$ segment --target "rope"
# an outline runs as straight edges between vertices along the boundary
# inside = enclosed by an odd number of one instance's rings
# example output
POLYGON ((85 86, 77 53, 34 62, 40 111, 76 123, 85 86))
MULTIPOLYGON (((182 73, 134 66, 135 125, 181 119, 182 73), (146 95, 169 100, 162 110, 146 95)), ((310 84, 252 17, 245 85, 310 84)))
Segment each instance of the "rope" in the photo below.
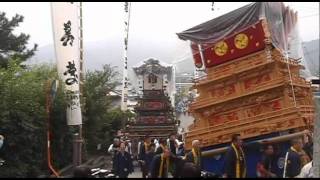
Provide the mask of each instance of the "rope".
POLYGON ((285 54, 286 62, 289 75, 289 78, 292 92, 294 104, 294 107, 297 107, 296 99, 294 90, 292 78, 290 69, 289 65, 289 61, 288 52, 286 49, 285 54))

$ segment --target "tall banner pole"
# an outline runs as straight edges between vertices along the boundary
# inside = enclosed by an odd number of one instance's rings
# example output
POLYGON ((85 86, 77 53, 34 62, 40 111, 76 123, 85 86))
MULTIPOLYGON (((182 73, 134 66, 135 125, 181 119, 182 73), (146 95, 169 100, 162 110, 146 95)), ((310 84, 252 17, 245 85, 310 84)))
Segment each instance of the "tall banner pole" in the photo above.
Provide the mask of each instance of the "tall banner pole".
MULTIPOLYGON (((67 106, 66 114, 67 118, 67 125, 73 126, 80 127, 79 131, 79 135, 81 134, 82 116, 81 112, 80 99, 80 87, 79 87, 81 78, 80 75, 80 55, 79 51, 80 47, 79 32, 79 9, 80 5, 79 2, 51 2, 51 6, 52 22, 54 42, 55 52, 57 64, 58 74, 62 82, 66 96, 67 106)), ((78 157, 77 164, 81 163, 81 157, 79 154, 78 157)), ((81 154, 81 147, 78 147, 77 153, 81 154)))
MULTIPOLYGON (((83 97, 84 97, 83 91, 84 75, 84 70, 83 66, 84 62, 83 53, 83 23, 82 6, 82 2, 80 2, 79 10, 80 14, 80 29, 79 27, 80 33, 80 39, 79 37, 80 43, 80 64, 80 96, 83 97)), ((79 127, 78 147, 79 149, 78 161, 77 165, 80 165, 82 161, 82 154, 83 136, 83 131, 82 124, 80 124, 79 127)), ((84 103, 80 104, 84 107, 84 103)))
POLYGON ((125 36, 124 41, 124 50, 123 59, 124 63, 123 68, 123 72, 122 89, 121 108, 122 111, 126 111, 127 110, 128 92, 128 62, 127 64, 128 59, 127 55, 128 49, 128 41, 129 29, 130 13, 131 3, 129 2, 125 2, 124 6, 125 14, 124 24, 125 24, 124 32, 125 36))

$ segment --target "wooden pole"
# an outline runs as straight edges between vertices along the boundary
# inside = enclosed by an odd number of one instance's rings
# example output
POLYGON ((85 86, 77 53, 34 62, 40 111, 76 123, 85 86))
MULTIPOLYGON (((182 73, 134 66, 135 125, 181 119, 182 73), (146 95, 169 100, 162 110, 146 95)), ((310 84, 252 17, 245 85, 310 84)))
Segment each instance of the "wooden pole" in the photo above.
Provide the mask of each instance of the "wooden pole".
MULTIPOLYGON (((83 23, 82 6, 82 2, 80 2, 80 96, 83 97, 83 88, 84 78, 83 61, 83 23)), ((79 144, 78 143, 79 153, 78 165, 80 165, 82 162, 82 147, 83 137, 82 139, 83 134, 82 129, 82 125, 79 125, 79 134, 78 138, 79 144)), ((82 103, 82 107, 83 107, 84 101, 82 103)), ((81 108, 83 109, 85 108, 81 108)))
MULTIPOLYGON (((75 167, 81 165, 82 161, 82 151, 83 137, 82 139, 83 133, 82 126, 81 124, 77 126, 78 132, 78 133, 73 134, 73 166, 75 167)), ((80 25, 79 29, 80 33, 80 39, 79 37, 80 43, 80 48, 79 46, 80 56, 80 95, 81 109, 85 109, 83 108, 82 108, 84 103, 83 98, 83 83, 84 79, 83 60, 83 29, 82 10, 82 2, 80 2, 79 7, 79 19, 80 25), (82 102, 81 100, 82 98, 82 102)))

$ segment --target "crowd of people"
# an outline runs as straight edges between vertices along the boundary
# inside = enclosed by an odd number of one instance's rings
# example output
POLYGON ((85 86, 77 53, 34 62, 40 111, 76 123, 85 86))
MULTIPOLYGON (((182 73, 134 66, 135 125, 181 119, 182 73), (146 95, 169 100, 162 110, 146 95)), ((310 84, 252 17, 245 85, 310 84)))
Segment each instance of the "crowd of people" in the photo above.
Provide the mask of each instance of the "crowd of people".
MULTIPOLYGON (((280 158, 281 158, 280 154, 275 151, 275 145, 271 144, 264 144, 262 150, 263 148, 263 154, 261 159, 258 163, 256 169, 258 178, 308 178, 313 177, 312 170, 312 162, 313 146, 312 137, 309 133, 304 139, 299 137, 291 140, 291 146, 288 150, 285 157, 283 171, 279 171, 278 164, 280 158)), ((223 177, 232 178, 243 178, 247 177, 247 161, 245 155, 245 150, 246 146, 243 145, 243 142, 239 134, 232 135, 232 142, 230 147, 226 153, 225 157, 225 161, 224 172, 223 177)))
MULTIPOLYGON (((203 169, 203 163, 201 153, 201 142, 198 140, 192 140, 192 148, 189 152, 185 152, 184 141, 182 135, 171 134, 168 138, 151 139, 148 135, 139 141, 137 149, 138 154, 136 158, 140 166, 142 174, 142 178, 166 178, 171 176, 175 178, 194 177, 201 177, 201 172, 203 169)), ((291 146, 288 150, 285 156, 283 171, 279 171, 278 165, 280 156, 274 144, 264 144, 262 148, 263 155, 256 167, 257 177, 264 178, 309 178, 313 177, 313 145, 311 133, 307 133, 303 138, 298 137, 291 140, 291 146)), ((247 160, 245 154, 248 145, 245 146, 239 133, 232 136, 230 146, 225 154, 224 163, 224 172, 222 177, 229 178, 243 178, 247 177, 247 160)), ((115 138, 113 143, 108 147, 108 152, 112 154, 112 167, 114 174, 121 178, 127 178, 134 170, 133 162, 135 158, 134 157, 130 140, 121 138, 115 138)), ((88 169, 80 167, 74 171, 74 175, 79 177, 90 173, 88 169)), ((3 144, 4 136, 0 135, 0 149, 3 144)))
MULTIPOLYGON (((138 154, 136 158, 140 166, 142 174, 142 178, 165 178, 171 176, 175 178, 192 177, 201 177, 201 172, 203 169, 203 164, 201 154, 201 142, 198 140, 192 140, 192 148, 189 152, 185 152, 184 142, 180 134, 177 138, 175 134, 170 134, 169 138, 152 139, 148 135, 139 141, 137 149, 138 154)), ((313 145, 310 133, 304 138, 296 138, 291 140, 291 146, 286 154, 284 165, 284 171, 278 172, 277 167, 280 156, 276 149, 275 145, 271 144, 264 144, 262 148, 263 155, 256 168, 257 177, 263 178, 312 177, 312 159, 313 145)), ((235 134, 232 137, 230 146, 225 154, 224 167, 222 177, 229 178, 242 178, 247 177, 247 160, 245 154, 247 146, 243 144, 240 134, 235 134)), ((120 177, 127 177, 134 171, 133 164, 134 157, 132 153, 132 147, 130 141, 126 141, 116 138, 107 151, 113 155, 113 169, 116 175, 120 177)))
MULTIPOLYGON (((175 134, 171 134, 168 138, 151 139, 148 135, 139 141, 137 148, 137 155, 136 159, 141 169, 142 174, 142 178, 146 178, 167 177, 171 176, 176 177, 200 177, 201 173, 200 162, 200 150, 199 141, 195 141, 194 146, 196 148, 193 152, 197 154, 185 154, 184 143, 181 134, 177 138, 175 134), (187 169, 188 173, 181 173, 186 171, 187 169)), ((113 170, 118 177, 128 177, 130 173, 134 172, 133 164, 134 156, 132 153, 132 146, 130 142, 119 138, 115 138, 114 143, 109 146, 108 152, 112 154, 113 164, 113 170)))

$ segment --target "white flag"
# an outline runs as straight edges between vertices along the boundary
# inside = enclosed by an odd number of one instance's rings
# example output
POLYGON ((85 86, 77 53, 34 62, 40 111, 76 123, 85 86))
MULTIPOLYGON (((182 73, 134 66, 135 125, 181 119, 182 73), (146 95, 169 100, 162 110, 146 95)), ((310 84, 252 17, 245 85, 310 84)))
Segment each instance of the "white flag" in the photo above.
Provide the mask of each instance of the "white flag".
POLYGON ((58 72, 59 76, 63 81, 67 98, 67 121, 68 125, 78 125, 82 124, 82 119, 81 112, 79 91, 80 77, 80 68, 79 33, 79 17, 78 19, 79 11, 79 2, 51 2, 52 23, 53 29, 53 33, 58 72))

